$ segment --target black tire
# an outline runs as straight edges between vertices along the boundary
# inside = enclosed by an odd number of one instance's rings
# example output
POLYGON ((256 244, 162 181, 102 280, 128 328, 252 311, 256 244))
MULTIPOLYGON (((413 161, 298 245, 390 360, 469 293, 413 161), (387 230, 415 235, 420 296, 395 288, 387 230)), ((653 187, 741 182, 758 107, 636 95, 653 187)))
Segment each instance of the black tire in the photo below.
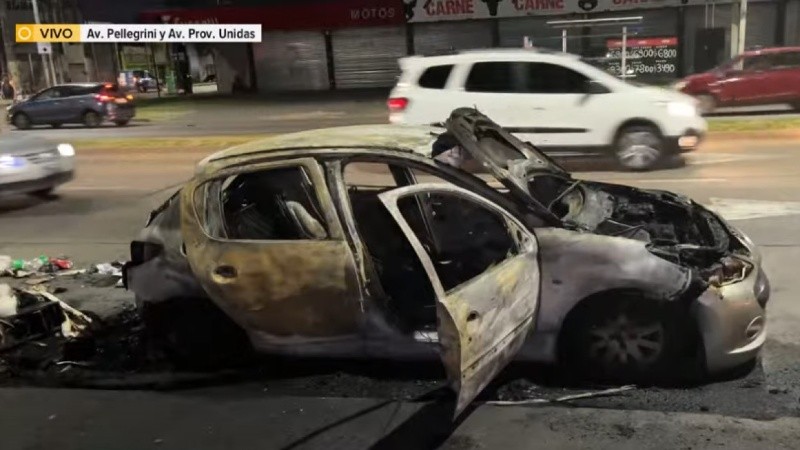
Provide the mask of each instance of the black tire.
POLYGON ((114 122, 116 126, 124 126, 128 125, 129 121, 129 119, 124 119, 126 120, 115 120, 114 122))
POLYGON ((61 128, 63 124, 59 123, 51 123, 50 126, 55 129, 61 128))
POLYGON ((708 94, 701 94, 695 97, 698 103, 698 112, 702 115, 707 115, 712 113, 716 110, 717 106, 717 102, 716 98, 712 95, 708 94))
POLYGON ((102 122, 101 116, 97 113, 93 111, 86 111, 83 116, 83 123, 86 127, 93 128, 100 126, 102 122))
POLYGON ((12 124, 18 129, 24 130, 30 128, 32 124, 30 117, 26 114, 21 112, 14 115, 12 119, 12 124))
POLYGON ((559 343, 560 359, 570 373, 603 382, 626 383, 650 383, 671 382, 694 377, 700 368, 697 356, 696 334, 688 312, 682 313, 679 305, 660 303, 633 293, 621 293, 587 300, 571 313, 564 325, 559 343))
POLYGON ((654 126, 644 125, 626 126, 619 132, 614 144, 614 154, 618 167, 624 170, 633 171, 644 171, 651 170, 657 167, 664 160, 663 143, 663 139, 659 131, 654 126))
POLYGON ((161 303, 143 303, 141 307, 142 318, 146 328, 148 339, 152 349, 164 355, 170 362, 183 369, 212 369, 232 367, 251 361, 253 356, 253 351, 248 338, 242 329, 209 300, 201 298, 172 299, 161 303))
POLYGON ((49 187, 47 188, 38 190, 30 193, 31 196, 36 197, 42 199, 51 199, 55 197, 55 187, 49 187))
POLYGON ((790 104, 794 111, 799 112, 800 112, 800 101, 796 101, 790 104))

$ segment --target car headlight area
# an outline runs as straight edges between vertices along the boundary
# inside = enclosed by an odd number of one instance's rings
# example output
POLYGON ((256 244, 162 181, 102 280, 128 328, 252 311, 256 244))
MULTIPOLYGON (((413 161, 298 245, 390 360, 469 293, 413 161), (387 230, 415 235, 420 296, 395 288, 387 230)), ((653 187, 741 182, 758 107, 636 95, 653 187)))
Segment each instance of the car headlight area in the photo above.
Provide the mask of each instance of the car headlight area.
POLYGON ((666 104, 667 111, 669 115, 679 117, 693 117, 698 115, 698 111, 695 105, 689 103, 676 101, 671 101, 666 104))
POLYGON ((64 143, 57 145, 57 150, 59 154, 63 157, 71 157, 75 156, 75 151, 74 147, 70 144, 64 143))

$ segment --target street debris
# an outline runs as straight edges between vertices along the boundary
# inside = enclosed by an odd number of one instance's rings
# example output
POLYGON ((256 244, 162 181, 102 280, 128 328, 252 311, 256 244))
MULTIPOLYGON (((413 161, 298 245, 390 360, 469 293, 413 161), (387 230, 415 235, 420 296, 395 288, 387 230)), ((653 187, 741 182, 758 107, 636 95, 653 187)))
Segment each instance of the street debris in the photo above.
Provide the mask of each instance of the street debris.
POLYGON ((608 389, 599 391, 595 391, 578 394, 564 396, 553 399, 538 398, 514 401, 492 401, 486 403, 497 406, 517 406, 539 404, 561 403, 576 400, 608 396, 619 394, 631 390, 636 389, 636 385, 628 385, 620 387, 608 389))

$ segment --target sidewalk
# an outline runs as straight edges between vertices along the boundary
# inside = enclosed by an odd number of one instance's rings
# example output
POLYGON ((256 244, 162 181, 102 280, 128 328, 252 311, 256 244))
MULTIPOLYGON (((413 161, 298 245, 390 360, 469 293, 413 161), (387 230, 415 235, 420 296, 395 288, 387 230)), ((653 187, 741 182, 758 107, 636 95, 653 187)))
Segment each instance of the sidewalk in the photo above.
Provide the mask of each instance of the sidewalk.
POLYGON ((800 420, 793 418, 763 421, 706 414, 686 414, 541 406, 531 407, 500 407, 483 405, 465 413, 461 423, 452 425, 450 407, 442 400, 430 403, 395 402, 378 399, 289 397, 270 397, 268 389, 256 386, 228 386, 169 392, 61 390, 28 388, 0 389, 0 441, 4 450, 40 448, 121 450, 154 448, 183 450, 240 449, 360 449, 364 448, 413 450, 432 448, 459 449, 613 449, 617 450, 682 449, 795 449, 800 435, 800 420))

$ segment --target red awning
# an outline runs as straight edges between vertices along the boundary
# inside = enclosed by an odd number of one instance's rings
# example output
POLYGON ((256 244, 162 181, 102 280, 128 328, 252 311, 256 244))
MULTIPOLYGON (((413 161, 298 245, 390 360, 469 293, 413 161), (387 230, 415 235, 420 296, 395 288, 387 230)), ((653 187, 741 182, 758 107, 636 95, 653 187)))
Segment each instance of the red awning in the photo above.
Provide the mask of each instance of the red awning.
POLYGON ((405 23, 403 0, 345 0, 313 4, 301 4, 251 7, 227 7, 192 9, 176 9, 147 11, 140 14, 140 21, 146 23, 168 23, 172 24, 187 23, 216 24, 262 24, 265 29, 327 29, 366 26, 393 25, 405 23))

